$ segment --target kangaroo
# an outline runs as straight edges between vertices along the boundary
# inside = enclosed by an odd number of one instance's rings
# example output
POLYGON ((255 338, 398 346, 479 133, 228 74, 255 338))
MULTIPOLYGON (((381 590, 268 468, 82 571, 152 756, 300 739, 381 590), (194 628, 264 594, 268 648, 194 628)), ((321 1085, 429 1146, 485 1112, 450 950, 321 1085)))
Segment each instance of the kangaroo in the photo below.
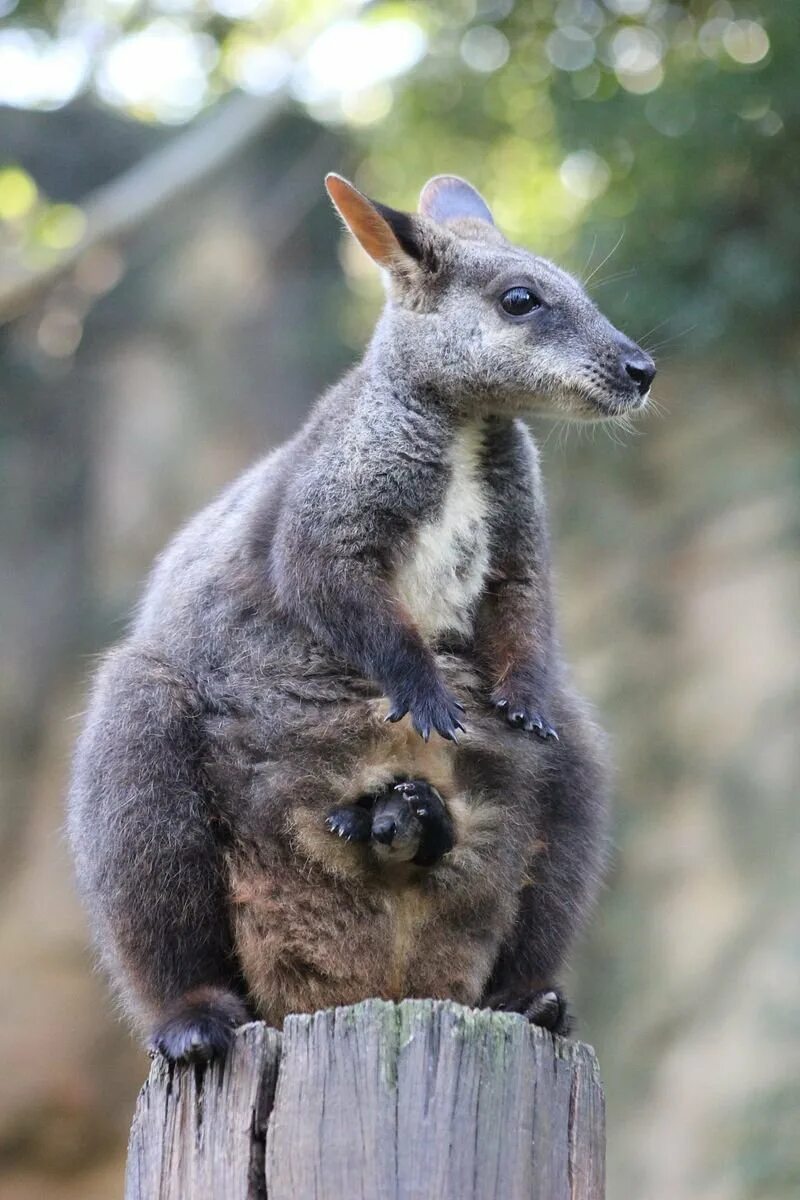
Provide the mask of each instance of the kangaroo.
POLYGON ((413 215, 370 200, 339 175, 327 176, 327 189, 345 224, 385 275, 387 302, 361 362, 321 399, 298 435, 260 461, 181 531, 156 564, 126 639, 108 654, 97 675, 75 761, 69 808, 71 844, 101 955, 126 1007, 154 1048, 176 1061, 224 1055, 236 1025, 255 1016, 279 1024, 287 1013, 355 1002, 367 996, 443 998, 517 1011, 559 1033, 569 1028, 558 972, 596 894, 606 855, 607 787, 603 738, 570 684, 555 633, 546 514, 537 450, 520 414, 539 412, 571 419, 601 420, 644 407, 655 371, 652 359, 605 320, 572 276, 503 238, 479 192, 454 175, 430 179, 413 215))

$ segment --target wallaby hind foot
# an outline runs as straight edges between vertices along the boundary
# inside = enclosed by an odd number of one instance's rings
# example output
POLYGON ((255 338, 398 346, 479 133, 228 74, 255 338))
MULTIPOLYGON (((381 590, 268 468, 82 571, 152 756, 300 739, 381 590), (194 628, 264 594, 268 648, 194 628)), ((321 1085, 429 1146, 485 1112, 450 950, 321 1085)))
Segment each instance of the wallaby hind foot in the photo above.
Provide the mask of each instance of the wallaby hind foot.
POLYGON ((236 1028, 250 1019, 244 1002, 234 994, 218 988, 202 987, 188 993, 173 1003, 156 1026, 148 1042, 150 1050, 162 1054, 171 1061, 201 1063, 226 1055, 231 1045, 236 1028))

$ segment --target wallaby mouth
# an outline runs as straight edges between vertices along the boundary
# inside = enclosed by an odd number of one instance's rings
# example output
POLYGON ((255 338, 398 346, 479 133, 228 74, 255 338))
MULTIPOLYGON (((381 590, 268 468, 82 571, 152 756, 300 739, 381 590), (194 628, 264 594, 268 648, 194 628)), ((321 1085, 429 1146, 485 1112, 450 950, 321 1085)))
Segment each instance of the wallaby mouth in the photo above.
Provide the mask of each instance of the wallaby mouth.
POLYGON ((616 393, 592 395, 589 399, 589 411, 581 413, 582 418, 589 421, 600 421, 611 420, 642 411, 647 405, 647 395, 616 393))

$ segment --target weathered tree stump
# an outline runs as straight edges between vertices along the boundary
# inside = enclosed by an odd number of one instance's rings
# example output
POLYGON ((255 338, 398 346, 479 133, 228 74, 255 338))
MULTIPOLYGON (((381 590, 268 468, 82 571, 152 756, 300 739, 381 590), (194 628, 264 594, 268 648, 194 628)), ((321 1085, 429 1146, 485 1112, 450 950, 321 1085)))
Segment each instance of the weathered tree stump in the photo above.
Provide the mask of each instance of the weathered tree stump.
POLYGON ((175 1068, 157 1059, 139 1098, 130 1139, 125 1200, 602 1200, 604 1193, 604 1100, 594 1053, 584 1045, 555 1038, 513 1015, 468 1009, 450 1002, 369 1000, 352 1007, 287 1018, 282 1034, 257 1022, 240 1029, 227 1064, 208 1068, 175 1068))

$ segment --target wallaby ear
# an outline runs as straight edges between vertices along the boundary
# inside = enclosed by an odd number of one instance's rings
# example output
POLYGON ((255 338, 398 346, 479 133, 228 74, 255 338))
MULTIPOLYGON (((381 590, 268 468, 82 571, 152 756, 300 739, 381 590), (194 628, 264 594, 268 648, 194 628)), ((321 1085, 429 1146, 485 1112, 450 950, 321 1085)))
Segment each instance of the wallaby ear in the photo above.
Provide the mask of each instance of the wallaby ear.
POLYGON ((478 191, 462 178, 451 175, 439 175, 432 178, 426 183, 421 191, 418 208, 421 214, 439 223, 460 219, 476 219, 494 225, 491 213, 486 203, 478 191))
POLYGON ((325 176, 325 184, 330 197, 339 213, 352 233, 370 257, 381 266, 388 269, 405 269, 422 259, 422 250, 412 216, 369 199, 344 178, 333 172, 325 176))

